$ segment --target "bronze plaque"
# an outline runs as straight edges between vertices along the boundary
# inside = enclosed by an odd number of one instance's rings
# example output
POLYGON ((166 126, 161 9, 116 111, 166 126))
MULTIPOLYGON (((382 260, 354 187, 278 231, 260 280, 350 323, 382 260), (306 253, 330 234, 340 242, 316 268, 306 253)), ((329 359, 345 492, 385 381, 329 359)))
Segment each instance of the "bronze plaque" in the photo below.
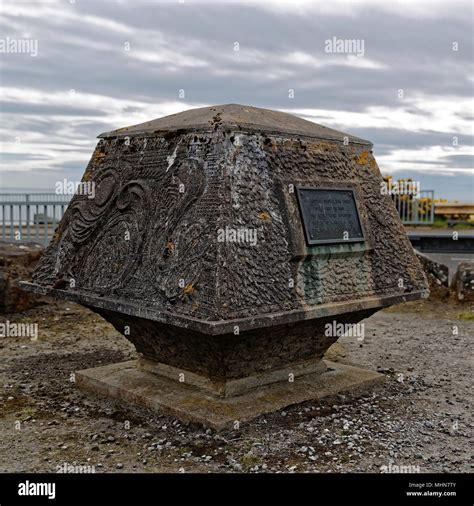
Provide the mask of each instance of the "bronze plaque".
POLYGON ((297 188, 296 191, 304 229, 307 245, 353 242, 365 241, 357 207, 354 191, 349 188, 297 188))

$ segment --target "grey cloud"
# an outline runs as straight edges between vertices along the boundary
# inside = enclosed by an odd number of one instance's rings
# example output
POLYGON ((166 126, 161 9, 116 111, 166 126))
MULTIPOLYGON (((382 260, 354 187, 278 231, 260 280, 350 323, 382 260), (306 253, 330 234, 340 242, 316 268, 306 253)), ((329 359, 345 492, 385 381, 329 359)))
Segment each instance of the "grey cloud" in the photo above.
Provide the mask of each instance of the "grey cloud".
MULTIPOLYGON (((59 3, 58 8, 76 17, 48 16, 34 18, 9 15, 7 0, 2 11, 5 37, 28 33, 39 41, 39 55, 35 58, 25 55, 0 55, 3 86, 38 90, 51 93, 70 89, 118 100, 154 104, 179 101, 178 90, 185 89, 187 106, 233 102, 277 109, 322 109, 331 111, 366 112, 370 106, 397 107, 402 103, 396 93, 402 87, 408 100, 421 94, 441 99, 447 98, 472 99, 472 82, 468 73, 473 56, 471 40, 472 26, 472 5, 467 2, 458 3, 441 16, 407 16, 400 4, 400 12, 388 11, 369 4, 357 8, 349 15, 344 12, 327 15, 311 8, 301 16, 289 9, 283 13, 263 5, 235 4, 228 5, 115 2, 79 2, 75 4, 59 3), (366 58, 386 66, 377 70, 334 65, 314 66, 287 59, 291 53, 303 53, 324 63, 343 55, 329 55, 324 52, 324 41, 332 37, 363 39, 366 58), (170 56, 162 62, 145 62, 136 58, 139 51, 148 51, 162 57, 166 49, 170 56), (204 62, 205 67, 191 68, 193 59, 204 62), (295 89, 295 98, 290 100, 287 93, 290 88, 295 89), (459 52, 452 51, 453 41, 459 42, 459 52), (240 44, 239 54, 234 53, 233 42, 240 44), (127 41, 132 46, 129 54, 123 49, 127 41), (104 26, 96 21, 103 18, 104 26)), ((105 104, 96 109, 78 104, 31 104, 26 101, 21 103, 5 103, 0 105, 2 117, 13 118, 11 126, 17 132, 39 132, 55 139, 59 158, 67 142, 90 141, 83 146, 74 145, 74 151, 90 149, 98 133, 128 124, 116 124, 105 104), (63 127, 66 123, 70 127, 66 135, 63 127)), ((397 149, 418 149, 450 144, 451 136, 445 132, 411 132, 412 125, 407 124, 406 129, 360 128, 349 123, 340 128, 375 142, 375 154, 386 155, 397 149)), ((426 161, 441 168, 452 166, 467 167, 469 157, 450 155, 426 161)), ((124 116, 141 111, 139 106, 131 105, 122 110, 124 116)), ((469 145, 471 141, 467 134, 458 136, 460 145, 469 145)), ((418 108, 414 111, 418 117, 428 117, 431 111, 418 108)), ((458 115, 461 122, 471 118, 467 111, 458 115)), ((64 172, 71 170, 72 162, 64 162, 64 172)), ((74 170, 83 170, 82 161, 74 170)))

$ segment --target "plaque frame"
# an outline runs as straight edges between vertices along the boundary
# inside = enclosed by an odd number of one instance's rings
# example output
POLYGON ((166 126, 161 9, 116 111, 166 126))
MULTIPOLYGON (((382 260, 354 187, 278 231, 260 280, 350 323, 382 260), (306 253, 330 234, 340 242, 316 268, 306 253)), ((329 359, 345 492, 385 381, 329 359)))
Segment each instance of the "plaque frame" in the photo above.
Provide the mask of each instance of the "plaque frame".
POLYGON ((360 211, 356 196, 356 193, 353 188, 348 187, 322 186, 317 187, 299 186, 295 186, 295 192, 304 232, 305 239, 308 246, 322 245, 327 244, 337 244, 352 243, 365 242, 366 240, 364 228, 360 215, 360 211), (351 192, 355 207, 356 215, 362 237, 358 238, 340 239, 311 239, 308 227, 307 217, 304 210, 301 200, 300 193, 303 190, 316 190, 339 191, 351 192))

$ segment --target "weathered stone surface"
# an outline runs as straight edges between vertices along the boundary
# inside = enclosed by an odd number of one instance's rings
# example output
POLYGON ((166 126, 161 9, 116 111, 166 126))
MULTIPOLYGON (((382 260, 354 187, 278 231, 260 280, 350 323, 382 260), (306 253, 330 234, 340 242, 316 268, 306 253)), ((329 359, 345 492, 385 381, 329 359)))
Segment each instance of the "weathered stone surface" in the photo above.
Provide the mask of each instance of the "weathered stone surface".
POLYGON ((0 313, 12 313, 24 311, 45 302, 45 297, 40 295, 26 292, 20 288, 19 283, 22 280, 26 280, 30 279, 34 268, 42 252, 42 248, 39 244, 29 243, 0 242, 0 313))
POLYGON ((424 270, 429 284, 430 298, 440 299, 444 300, 449 299, 450 295, 449 282, 449 268, 445 265, 416 250, 415 251, 417 256, 424 270))
POLYGON ((452 281, 452 287, 456 295, 458 301, 465 303, 474 303, 474 264, 467 262, 460 262, 455 275, 452 281))
POLYGON ((337 337, 325 334, 325 325, 335 319, 340 323, 356 323, 383 307, 428 295, 426 280, 391 199, 380 191, 382 180, 369 142, 286 114, 249 107, 230 105, 194 110, 102 135, 82 180, 96 183, 96 199, 75 195, 27 289, 79 302, 102 315, 131 340, 146 359, 227 385, 255 374, 265 374, 306 362, 317 363, 337 337), (356 243, 339 239, 332 244, 308 244, 296 195, 296 188, 350 191, 354 195, 362 235, 356 243), (256 240, 221 240, 223 231, 254 231, 256 240))
POLYGON ((390 199, 380 193, 380 175, 369 145, 351 142, 344 147, 344 133, 335 141, 329 142, 320 138, 266 133, 247 133, 222 121, 211 123, 197 135, 183 130, 147 132, 129 139, 110 133, 98 145, 83 178, 97 184, 97 199, 91 200, 86 196, 75 196, 35 275, 35 283, 49 287, 60 279, 74 278, 77 291, 138 303, 142 306, 207 320, 245 318, 250 315, 295 310, 359 297, 409 294, 426 289, 424 277, 390 199), (287 189, 290 184, 352 186, 356 191, 361 209, 361 218, 368 232, 367 245, 362 249, 350 244, 338 246, 338 254, 324 247, 306 247, 295 198, 287 189), (216 230, 227 227, 257 229, 259 235, 258 248, 246 243, 218 243, 216 230), (131 241, 124 240, 125 231, 130 231, 131 241), (289 287, 289 280, 294 280, 297 289, 289 287), (398 288, 400 277, 404 282, 403 288, 398 288))
POLYGON ((341 140, 341 136, 345 136, 349 140, 356 143, 371 146, 369 141, 325 127, 315 123, 307 121, 295 116, 277 111, 236 104, 226 104, 194 109, 164 117, 140 124, 104 133, 98 136, 105 139, 109 138, 139 136, 153 134, 166 135, 170 132, 195 132, 223 130, 232 130, 237 131, 279 133, 299 135, 322 139, 341 140))
MULTIPOLYGON (((230 380, 282 368, 290 364, 295 364, 312 359, 316 361, 320 360, 329 346, 337 340, 337 336, 325 336, 325 326, 334 320, 334 316, 272 326, 268 331, 257 328, 243 332, 237 336, 232 334, 216 335, 208 335, 188 329, 181 329, 165 324, 131 316, 121 315, 111 311, 94 309, 122 333, 127 324, 131 330, 128 338, 142 355, 150 360, 158 360, 163 363, 212 378, 216 381, 230 380)), ((367 310, 336 316, 339 323, 354 323, 373 314, 376 310, 367 310)))

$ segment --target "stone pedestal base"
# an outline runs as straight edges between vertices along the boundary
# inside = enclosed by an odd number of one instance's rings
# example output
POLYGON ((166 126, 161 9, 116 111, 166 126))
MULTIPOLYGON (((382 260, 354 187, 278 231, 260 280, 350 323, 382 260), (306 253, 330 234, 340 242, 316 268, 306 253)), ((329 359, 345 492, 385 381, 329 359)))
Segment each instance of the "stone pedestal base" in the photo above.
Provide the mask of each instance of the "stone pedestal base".
POLYGON ((284 368, 274 370, 263 373, 257 373, 244 377, 236 379, 219 379, 211 378, 188 371, 183 370, 172 366, 148 360, 145 358, 140 358, 137 363, 140 368, 160 376, 164 376, 176 381, 195 387, 204 391, 204 393, 219 397, 230 397, 243 394, 253 389, 274 383, 281 382, 288 382, 290 378, 295 379, 303 375, 321 373, 326 370, 326 363, 322 360, 308 360, 298 364, 293 364, 284 368))
POLYGON ((294 378, 294 382, 280 381, 248 390, 244 388, 243 393, 229 397, 215 396, 207 390, 185 383, 177 381, 161 374, 157 374, 139 366, 138 360, 134 360, 76 372, 76 384, 81 388, 122 401, 171 415, 185 421, 195 422, 219 430, 235 427, 235 422, 243 423, 264 414, 273 412, 288 406, 310 400, 315 400, 343 392, 351 392, 363 390, 383 380, 385 376, 375 372, 348 365, 325 361, 326 369, 294 378))

